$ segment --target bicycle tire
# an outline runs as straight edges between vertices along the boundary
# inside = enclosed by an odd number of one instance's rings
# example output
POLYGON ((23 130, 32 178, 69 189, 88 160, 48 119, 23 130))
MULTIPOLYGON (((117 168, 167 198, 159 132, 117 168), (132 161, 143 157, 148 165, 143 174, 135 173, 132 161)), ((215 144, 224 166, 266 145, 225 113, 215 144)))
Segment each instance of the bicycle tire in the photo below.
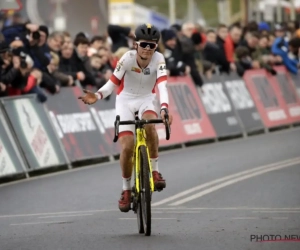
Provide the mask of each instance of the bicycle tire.
POLYGON ((149 169, 150 169, 147 155, 147 151, 145 146, 140 146, 140 156, 141 176, 141 182, 142 186, 141 199, 142 208, 143 220, 144 230, 145 236, 150 236, 151 234, 151 191, 150 186, 149 169))
POLYGON ((140 200, 137 205, 137 218, 138 228, 139 234, 143 234, 146 232, 144 231, 143 218, 142 209, 141 200, 140 200))
MULTIPOLYGON (((136 210, 137 218, 138 230, 139 234, 144 234, 143 216, 142 211, 141 198, 141 194, 140 192, 137 198, 136 195, 137 197, 136 190, 135 188, 134 188, 135 192, 134 196, 135 195, 134 199, 138 199, 136 201, 136 210)), ((136 173, 134 169, 134 174, 136 178, 136 173)), ((141 189, 141 181, 140 183, 140 191, 141 189)), ((134 187, 135 187, 136 183, 134 183, 134 187)))

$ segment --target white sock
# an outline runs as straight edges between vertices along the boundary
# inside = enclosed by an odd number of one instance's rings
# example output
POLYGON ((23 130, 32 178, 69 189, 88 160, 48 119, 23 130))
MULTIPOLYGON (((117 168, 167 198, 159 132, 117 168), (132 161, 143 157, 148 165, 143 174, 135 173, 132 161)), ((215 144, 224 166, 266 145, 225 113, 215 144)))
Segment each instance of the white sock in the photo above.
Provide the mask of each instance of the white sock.
POLYGON ((152 171, 156 171, 159 172, 158 165, 158 158, 150 158, 152 169, 152 171))
POLYGON ((132 186, 131 188, 131 177, 127 178, 122 177, 123 181, 123 190, 131 190, 132 186))

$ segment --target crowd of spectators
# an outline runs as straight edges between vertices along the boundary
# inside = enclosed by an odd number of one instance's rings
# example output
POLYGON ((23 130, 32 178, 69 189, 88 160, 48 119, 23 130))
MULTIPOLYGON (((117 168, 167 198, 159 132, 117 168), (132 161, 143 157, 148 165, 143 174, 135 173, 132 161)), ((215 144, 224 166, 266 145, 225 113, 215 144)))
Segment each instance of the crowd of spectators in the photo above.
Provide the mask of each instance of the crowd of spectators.
POLYGON ((195 83, 200 86, 202 83, 203 76, 209 78, 214 74, 228 74, 235 72, 242 77, 245 71, 251 69, 265 69, 270 73, 275 75, 274 66, 283 65, 293 74, 298 74, 300 66, 300 31, 298 22, 281 23, 272 25, 265 22, 257 23, 253 21, 248 24, 244 27, 237 22, 228 27, 222 23, 216 29, 206 29, 196 24, 188 22, 181 26, 177 25, 173 25, 168 29, 162 31, 162 44, 161 49, 165 56, 168 66, 170 70, 170 74, 174 76, 190 72, 195 83))
MULTIPOLYGON (((58 94, 61 88, 80 85, 84 88, 89 85, 98 89, 105 84, 110 77, 118 61, 124 53, 133 48, 134 42, 134 32, 132 28, 115 25, 108 25, 106 33, 91 37, 81 31, 73 37, 67 32, 61 32, 55 31, 50 33, 47 26, 34 24, 24 20, 18 13, 2 21, 0 37, 0 64, 1 68, 0 81, 0 97, 36 93, 41 102, 45 102, 47 98, 46 92, 53 94, 58 94)), ((220 25, 215 29, 206 29, 194 23, 188 22, 181 25, 175 24, 169 28, 161 31, 161 39, 157 50, 165 56, 169 76, 190 75, 197 86, 202 87, 205 78, 209 78, 214 74, 229 74, 235 72, 242 77, 246 70, 263 68, 272 74, 276 74, 273 65, 285 65, 290 72, 297 74, 300 63, 300 33, 299 24, 295 22, 276 24, 272 30, 270 25, 264 22, 258 24, 254 22, 249 23, 246 27, 242 27, 237 23, 230 26, 220 25)))

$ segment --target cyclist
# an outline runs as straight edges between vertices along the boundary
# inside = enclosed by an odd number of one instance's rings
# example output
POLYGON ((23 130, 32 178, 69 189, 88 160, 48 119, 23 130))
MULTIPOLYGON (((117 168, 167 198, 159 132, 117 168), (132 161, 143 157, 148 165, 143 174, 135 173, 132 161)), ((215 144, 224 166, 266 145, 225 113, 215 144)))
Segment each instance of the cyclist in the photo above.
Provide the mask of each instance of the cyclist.
MULTIPOLYGON (((168 113, 168 106, 169 100, 167 88, 167 73, 165 60, 163 55, 156 51, 160 37, 160 32, 156 27, 150 24, 144 24, 137 27, 135 31, 135 41, 136 39, 135 49, 127 52, 121 57, 109 81, 95 93, 87 90, 83 90, 86 95, 79 97, 85 104, 94 104, 98 99, 103 99, 110 95, 116 86, 118 86, 116 101, 116 115, 120 115, 121 120, 134 120, 137 111, 140 119, 156 119, 159 113, 164 121, 164 114, 168 113), (155 91, 155 85, 159 88, 160 106, 155 91)), ((134 125, 121 125, 119 131, 119 139, 121 146, 120 163, 122 171, 123 186, 120 200, 119 201, 119 208, 121 212, 127 212, 130 210, 131 196, 132 159, 134 146, 134 135, 135 129, 134 125)), ((166 187, 166 183, 158 169, 158 146, 159 142, 157 132, 153 123, 145 126, 147 138, 147 143, 151 160, 155 190, 161 190, 166 187)), ((169 113, 169 123, 172 124, 172 117, 169 113)))

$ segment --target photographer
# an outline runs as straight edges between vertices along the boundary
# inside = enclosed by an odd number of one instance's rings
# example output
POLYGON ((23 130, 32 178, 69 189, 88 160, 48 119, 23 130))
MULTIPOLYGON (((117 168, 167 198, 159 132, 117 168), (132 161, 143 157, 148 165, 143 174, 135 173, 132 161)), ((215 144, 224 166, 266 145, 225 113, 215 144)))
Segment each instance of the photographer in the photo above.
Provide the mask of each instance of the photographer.
POLYGON ((44 102, 48 99, 39 86, 39 82, 40 84, 42 73, 38 70, 33 68, 33 61, 29 55, 24 52, 24 48, 20 47, 11 51, 11 53, 7 53, 4 62, 6 63, 2 67, 2 80, 1 78, 2 83, 6 85, 7 94, 10 96, 26 94, 37 94, 38 101, 44 102))

